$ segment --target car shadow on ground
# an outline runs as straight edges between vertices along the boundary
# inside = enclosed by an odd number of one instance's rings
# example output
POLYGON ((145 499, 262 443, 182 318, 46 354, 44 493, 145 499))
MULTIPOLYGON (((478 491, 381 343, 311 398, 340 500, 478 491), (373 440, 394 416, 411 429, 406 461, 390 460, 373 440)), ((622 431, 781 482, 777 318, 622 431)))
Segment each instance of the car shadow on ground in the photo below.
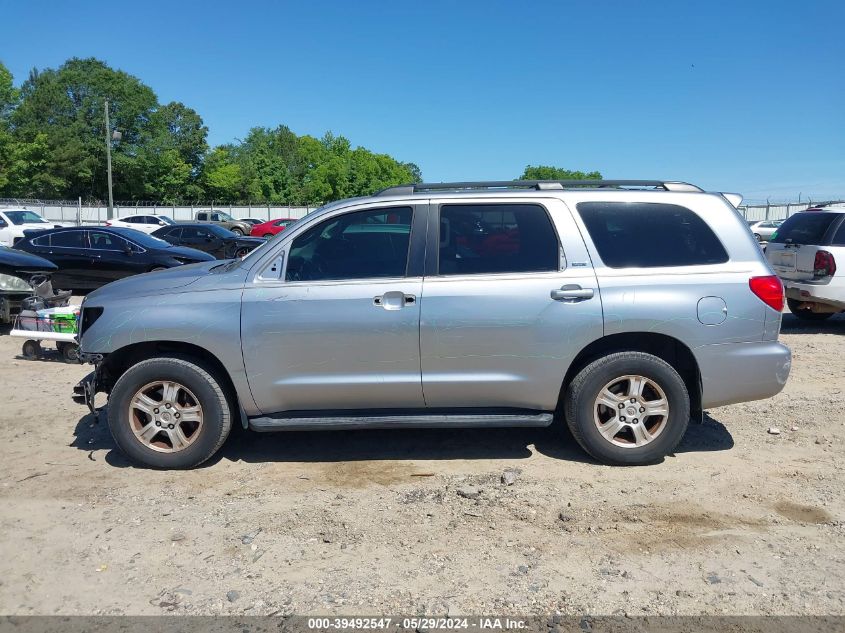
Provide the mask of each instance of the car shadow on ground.
POLYGON ((787 334, 845 334, 845 313, 836 314, 822 321, 811 321, 799 319, 789 312, 783 314, 782 321, 781 332, 787 334))
MULTIPOLYGON (((220 451, 201 467, 210 467, 222 460, 255 464, 281 462, 326 463, 361 461, 527 459, 536 451, 550 458, 581 463, 598 464, 581 449, 565 427, 557 421, 549 428, 423 429, 358 430, 346 431, 303 431, 272 433, 258 433, 236 428, 220 451)), ((133 465, 116 447, 107 426, 105 412, 100 412, 99 419, 90 413, 80 419, 74 431, 75 438, 69 445, 89 453, 89 459, 97 460, 96 452, 106 450, 105 460, 109 465, 120 468, 133 465)), ((731 450, 735 443, 726 427, 706 414, 703 423, 691 423, 675 454, 731 450)))

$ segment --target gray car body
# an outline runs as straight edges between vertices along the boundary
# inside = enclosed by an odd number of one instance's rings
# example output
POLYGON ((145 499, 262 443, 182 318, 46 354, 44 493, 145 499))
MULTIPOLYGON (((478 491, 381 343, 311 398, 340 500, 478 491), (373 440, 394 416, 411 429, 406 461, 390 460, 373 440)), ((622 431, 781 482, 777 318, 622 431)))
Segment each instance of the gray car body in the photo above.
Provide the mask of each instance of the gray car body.
POLYGON ((320 425, 322 411, 403 410, 456 413, 474 408, 552 412, 557 407, 563 381, 574 359, 585 349, 615 335, 671 337, 690 351, 698 368, 700 408, 770 397, 783 389, 790 369, 790 350, 777 341, 782 316, 750 292, 749 277, 773 275, 745 222, 723 196, 716 194, 657 191, 552 191, 451 192, 385 196, 340 201, 310 214, 240 261, 204 263, 133 277, 107 285, 86 297, 83 308, 103 307, 102 315, 84 331, 80 342, 83 355, 110 355, 143 343, 171 342, 195 347, 214 357, 225 369, 237 395, 244 422, 274 416, 304 416, 300 426, 320 425), (441 203, 536 203, 545 206, 557 231, 561 248, 560 270, 553 272, 455 276, 434 276, 426 267, 426 250, 441 203), (719 237, 729 256, 727 263, 654 269, 613 269, 604 265, 574 205, 584 201, 660 202, 685 206, 701 216, 719 237), (336 281, 285 281, 286 254, 293 240, 312 225, 336 214, 399 204, 415 208, 408 276, 402 278, 336 281), (592 298, 575 302, 551 300, 550 292, 567 284, 594 290, 592 298), (415 296, 415 303, 388 309, 390 292, 415 296), (382 305, 374 305, 374 297, 386 297, 382 305))
MULTIPOLYGON (((240 231, 242 235, 249 236, 253 225, 249 222, 245 220, 238 220, 234 218, 230 220, 220 219, 212 219, 215 217, 221 218, 222 212, 208 211, 201 211, 196 213, 194 222, 206 224, 215 224, 223 227, 229 230, 235 230, 240 231)), ((226 214, 224 215, 231 217, 226 214)))

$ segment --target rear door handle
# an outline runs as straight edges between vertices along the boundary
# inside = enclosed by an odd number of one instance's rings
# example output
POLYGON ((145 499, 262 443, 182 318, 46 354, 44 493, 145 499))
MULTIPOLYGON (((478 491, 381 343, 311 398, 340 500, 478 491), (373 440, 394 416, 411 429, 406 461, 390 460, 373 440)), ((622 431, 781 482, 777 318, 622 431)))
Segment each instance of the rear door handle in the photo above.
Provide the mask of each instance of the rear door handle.
POLYGON ((583 288, 579 285, 575 284, 563 285, 560 289, 551 290, 550 295, 552 299, 558 301, 580 301, 593 298, 594 294, 594 290, 590 288, 583 288))
POLYGON ((416 301, 415 295, 406 294, 400 291, 390 291, 373 298, 373 305, 388 310, 398 310, 407 305, 413 305, 416 301))

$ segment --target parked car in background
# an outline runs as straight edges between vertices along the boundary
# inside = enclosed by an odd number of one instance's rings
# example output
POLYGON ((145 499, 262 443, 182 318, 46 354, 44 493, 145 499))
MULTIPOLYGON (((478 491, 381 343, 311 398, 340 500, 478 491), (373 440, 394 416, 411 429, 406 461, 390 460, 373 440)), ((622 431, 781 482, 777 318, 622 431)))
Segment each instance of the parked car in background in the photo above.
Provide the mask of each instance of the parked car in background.
POLYGON ((165 241, 139 231, 118 227, 77 228, 73 227, 30 232, 15 245, 16 249, 37 255, 55 264, 58 269, 52 276, 55 287, 76 290, 91 290, 118 279, 136 274, 176 267, 181 265, 215 260, 210 254, 194 249, 174 246, 165 241))
POLYGON ((51 222, 45 219, 36 212, 24 209, 0 209, 0 245, 7 246, 12 246, 19 240, 23 238, 25 230, 38 229, 63 226, 62 224, 51 222))
POLYGON ((240 235, 249 235, 252 229, 252 224, 246 221, 236 219, 224 212, 211 210, 213 211, 201 211, 197 212, 195 218, 196 222, 217 224, 231 231, 240 235))
POLYGON ((836 264, 845 265, 845 208, 814 208, 794 215, 784 221, 770 241, 765 254, 773 269, 783 281, 788 305, 792 313, 799 318, 807 320, 824 320, 836 313, 845 310, 845 271, 839 271, 836 264))
POLYGON ((253 227, 251 233, 252 236, 269 238, 281 232, 292 223, 296 222, 296 219, 285 218, 283 219, 277 219, 261 223, 253 227))
POLYGON ((264 222, 264 220, 255 218, 243 218, 242 220, 249 223, 253 226, 260 224, 264 222))
POLYGON ((105 226, 129 228, 147 233, 151 233, 162 227, 175 224, 174 220, 165 215, 140 214, 136 214, 117 219, 113 219, 105 223, 105 226))
POLYGON ((763 221, 758 221, 750 224, 750 228, 755 237, 758 242, 765 241, 769 241, 773 234, 783 222, 783 220, 765 220, 763 221))
POLYGON ((159 468, 188 468, 207 460, 221 447, 234 423, 262 431, 368 428, 546 426, 564 422, 585 451, 604 464, 652 464, 673 451, 684 435, 691 416, 700 419, 706 408, 771 397, 783 389, 790 370, 790 351, 778 341, 784 291, 728 197, 684 183, 655 181, 527 181, 519 182, 419 184, 389 188, 373 196, 336 202, 317 210, 241 260, 222 265, 208 263, 117 282, 85 297, 81 319, 81 359, 95 363, 95 371, 76 386, 74 399, 93 408, 93 393, 108 392, 108 425, 118 446, 136 462, 159 468))
POLYGON ((56 270, 56 266, 48 260, 29 253, 23 252, 4 246, 0 246, 0 324, 9 324, 20 311, 22 300, 33 294, 33 288, 29 282, 32 276, 39 273, 51 273, 56 270))
POLYGON ((198 249, 210 254, 219 259, 230 259, 244 256, 257 247, 264 243, 264 239, 252 237, 245 237, 214 224, 179 224, 163 227, 151 234, 176 246, 183 246, 198 249))

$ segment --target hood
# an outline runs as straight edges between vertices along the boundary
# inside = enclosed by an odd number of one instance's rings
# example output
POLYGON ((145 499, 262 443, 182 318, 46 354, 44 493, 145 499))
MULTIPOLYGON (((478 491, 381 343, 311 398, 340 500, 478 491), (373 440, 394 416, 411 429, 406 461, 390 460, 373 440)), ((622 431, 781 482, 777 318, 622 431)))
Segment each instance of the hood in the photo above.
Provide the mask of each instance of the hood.
POLYGON ((203 251, 189 247, 177 246, 173 246, 169 247, 162 247, 156 250, 161 254, 172 257, 191 259, 197 262, 202 262, 215 261, 215 258, 211 255, 203 251))
POLYGON ((266 239, 262 237, 237 237, 235 238, 229 238, 230 240, 235 242, 239 245, 246 246, 253 246, 257 247, 266 242, 266 239))
POLYGON ((0 247, 0 273, 5 274, 11 274, 17 276, 16 273, 23 273, 27 275, 39 272, 51 272, 57 270, 57 266, 45 259, 32 254, 4 247, 0 247))
MULTIPOLYGON (((144 296, 185 287, 208 275, 210 270, 226 263, 215 260, 179 266, 160 271, 130 276, 110 283, 91 292, 87 295, 86 302, 130 296, 144 296)), ((189 252, 194 249, 181 249, 189 252)))

